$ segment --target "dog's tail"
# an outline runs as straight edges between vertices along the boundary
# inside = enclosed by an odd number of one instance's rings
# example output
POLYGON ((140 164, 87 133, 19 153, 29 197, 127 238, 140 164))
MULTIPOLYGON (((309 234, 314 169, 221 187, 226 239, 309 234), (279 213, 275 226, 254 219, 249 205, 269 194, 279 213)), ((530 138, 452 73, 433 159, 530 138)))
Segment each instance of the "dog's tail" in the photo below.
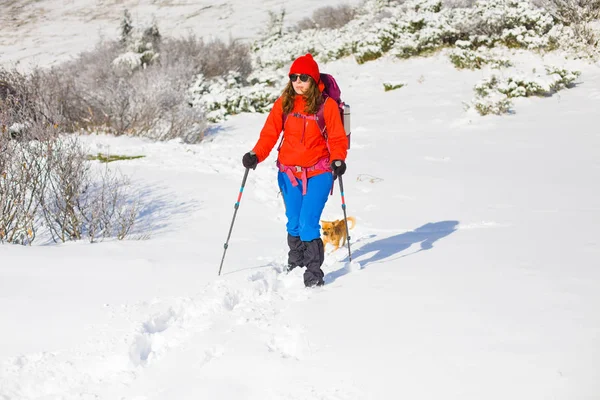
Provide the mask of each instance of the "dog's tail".
POLYGON ((355 217, 349 216, 348 218, 347 216, 347 221, 351 222, 351 226, 348 227, 348 229, 353 229, 356 223, 356 221, 355 217))

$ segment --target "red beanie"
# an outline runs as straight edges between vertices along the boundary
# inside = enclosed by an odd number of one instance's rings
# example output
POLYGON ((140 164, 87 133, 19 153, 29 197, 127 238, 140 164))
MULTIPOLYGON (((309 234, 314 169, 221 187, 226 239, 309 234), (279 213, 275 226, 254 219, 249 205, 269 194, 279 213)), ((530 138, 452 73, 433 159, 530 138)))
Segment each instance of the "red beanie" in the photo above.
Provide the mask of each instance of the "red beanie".
POLYGON ((320 79, 320 75, 319 68, 316 62, 310 53, 299 57, 292 63, 290 69, 289 74, 307 74, 313 78, 316 83, 319 83, 320 79))

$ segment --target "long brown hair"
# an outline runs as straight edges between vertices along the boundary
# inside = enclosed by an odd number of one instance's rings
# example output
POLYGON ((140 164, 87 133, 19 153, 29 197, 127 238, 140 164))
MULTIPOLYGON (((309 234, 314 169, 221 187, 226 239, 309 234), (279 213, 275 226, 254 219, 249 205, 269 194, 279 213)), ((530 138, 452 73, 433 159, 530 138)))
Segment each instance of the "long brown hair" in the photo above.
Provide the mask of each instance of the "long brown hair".
MULTIPOLYGON (((303 95, 306 101, 306 106, 304 112, 309 115, 316 114, 324 100, 321 92, 318 86, 313 79, 309 76, 310 85, 304 95, 303 95)), ((282 93, 283 109, 284 114, 288 114, 292 112, 293 109, 295 96, 298 96, 294 89, 291 81, 288 82, 282 93)))

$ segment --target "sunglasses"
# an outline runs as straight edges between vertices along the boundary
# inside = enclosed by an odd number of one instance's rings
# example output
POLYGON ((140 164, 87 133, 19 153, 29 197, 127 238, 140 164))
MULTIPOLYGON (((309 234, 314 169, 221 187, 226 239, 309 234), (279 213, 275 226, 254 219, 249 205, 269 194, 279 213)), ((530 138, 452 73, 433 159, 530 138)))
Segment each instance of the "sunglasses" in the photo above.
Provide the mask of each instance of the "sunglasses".
POLYGON ((309 80, 310 76, 307 74, 290 74, 289 77, 291 82, 296 82, 299 77, 302 82, 306 82, 309 80))

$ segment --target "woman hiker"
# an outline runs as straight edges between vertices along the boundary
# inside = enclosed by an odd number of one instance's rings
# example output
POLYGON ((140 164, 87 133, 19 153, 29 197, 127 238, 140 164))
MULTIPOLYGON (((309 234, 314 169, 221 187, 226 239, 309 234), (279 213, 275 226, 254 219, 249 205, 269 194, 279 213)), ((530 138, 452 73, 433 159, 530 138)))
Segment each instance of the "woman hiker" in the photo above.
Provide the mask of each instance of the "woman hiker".
POLYGON ((324 246, 320 236, 320 218, 333 185, 334 177, 343 175, 346 169, 345 159, 347 154, 348 142, 336 101, 323 95, 324 84, 321 82, 319 68, 311 53, 298 58, 293 62, 289 71, 289 80, 282 94, 275 102, 260 133, 260 137, 252 150, 244 155, 242 161, 244 167, 255 169, 258 163, 266 159, 277 142, 283 130, 283 139, 278 149, 278 182, 285 204, 287 223, 287 239, 289 247, 287 271, 291 271, 294 267, 306 267, 304 274, 304 283, 306 287, 322 286, 324 274, 321 268, 324 261, 324 246), (317 113, 322 106, 327 135, 326 139, 317 122, 317 113))

